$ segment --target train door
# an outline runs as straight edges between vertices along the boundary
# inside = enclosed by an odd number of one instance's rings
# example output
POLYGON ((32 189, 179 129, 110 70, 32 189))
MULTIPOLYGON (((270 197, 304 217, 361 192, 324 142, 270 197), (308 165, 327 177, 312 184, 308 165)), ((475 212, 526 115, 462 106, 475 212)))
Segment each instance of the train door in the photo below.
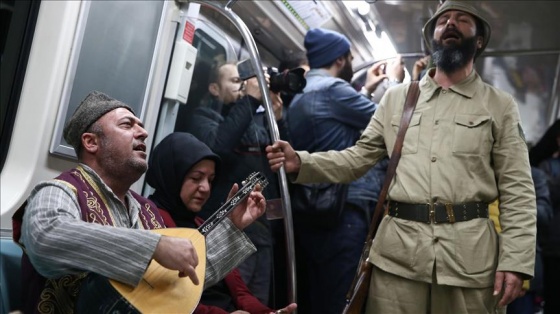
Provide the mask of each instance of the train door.
MULTIPOLYGON (((243 97, 246 86, 245 79, 238 72, 238 63, 251 57, 241 35, 230 22, 208 7, 195 3, 181 4, 179 9, 182 14, 179 19, 179 25, 175 37, 165 88, 161 102, 152 149, 171 132, 187 132, 195 135, 222 157, 222 164, 218 178, 214 182, 212 195, 205 207, 199 215, 206 219, 225 201, 227 194, 233 183, 239 183, 252 172, 257 171, 264 173, 268 177, 269 185, 264 192, 269 204, 279 198, 278 180, 269 168, 264 156, 264 145, 270 142, 270 136, 266 125, 265 108, 262 104, 257 104, 248 97, 243 97), (230 121, 223 113, 231 107, 236 106, 242 116, 243 126, 223 131, 217 124, 230 121), (228 136, 228 141, 223 141, 223 136, 228 136)), ((284 242, 283 226, 280 220, 270 221, 263 217, 244 230, 257 247, 259 256, 250 257, 257 261, 267 259, 264 263, 251 266, 251 261, 241 268, 241 273, 253 273, 272 282, 260 284, 256 281, 251 282, 249 275, 244 278, 254 295, 264 303, 271 306, 287 304, 285 255, 285 246, 273 251, 277 242, 284 242), (259 270, 270 268, 270 274, 259 275, 259 270)), ((266 47, 260 46, 259 51, 262 55, 263 64, 274 65, 280 62, 266 51, 266 47)), ((152 188, 146 182, 142 193, 147 196, 152 193, 152 188)), ((239 121, 232 120, 229 126, 236 125, 239 121)), ((250 67, 250 72, 255 70, 250 67)))

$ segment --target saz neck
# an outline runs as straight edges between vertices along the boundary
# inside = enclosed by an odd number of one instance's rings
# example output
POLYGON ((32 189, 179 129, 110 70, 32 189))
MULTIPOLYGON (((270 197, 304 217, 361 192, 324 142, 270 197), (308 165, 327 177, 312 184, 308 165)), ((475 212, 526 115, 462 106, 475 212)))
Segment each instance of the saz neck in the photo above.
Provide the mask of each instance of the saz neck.
POLYGON ((198 231, 204 236, 214 229, 233 209, 249 196, 251 192, 254 188, 257 183, 264 189, 268 183, 265 177, 260 173, 253 173, 244 181, 247 182, 243 187, 239 189, 235 195, 231 198, 223 205, 211 216, 201 225, 199 226, 198 231))

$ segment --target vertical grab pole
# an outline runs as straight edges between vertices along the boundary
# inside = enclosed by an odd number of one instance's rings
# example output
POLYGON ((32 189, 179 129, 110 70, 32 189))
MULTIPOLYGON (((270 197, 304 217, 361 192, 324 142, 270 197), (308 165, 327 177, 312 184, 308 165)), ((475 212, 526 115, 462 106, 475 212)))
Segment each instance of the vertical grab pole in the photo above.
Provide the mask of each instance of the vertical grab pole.
POLYGON ((547 120, 548 125, 552 125, 556 119, 557 119, 560 114, 560 106, 558 100, 558 95, 559 91, 558 88, 559 84, 558 82, 560 75, 560 53, 558 53, 558 58, 553 85, 548 113, 550 118, 548 122, 547 120))
MULTIPOLYGON (((240 19, 238 15, 231 10, 231 6, 237 1, 230 1, 223 7, 219 4, 212 1, 191 1, 213 9, 225 16, 233 24, 237 27, 247 45, 248 52, 251 58, 251 63, 257 77, 263 101, 263 105, 265 105, 267 121, 270 127, 270 135, 273 142, 280 139, 278 127, 274 116, 272 104, 264 72, 258 69, 263 69, 259 54, 253 37, 244 22, 240 19)), ((283 166, 278 172, 279 181, 280 185, 284 220, 284 227, 286 236, 286 240, 288 263, 288 302, 296 302, 296 284, 295 261, 295 253, 291 205, 290 196, 288 190, 287 177, 283 166)))

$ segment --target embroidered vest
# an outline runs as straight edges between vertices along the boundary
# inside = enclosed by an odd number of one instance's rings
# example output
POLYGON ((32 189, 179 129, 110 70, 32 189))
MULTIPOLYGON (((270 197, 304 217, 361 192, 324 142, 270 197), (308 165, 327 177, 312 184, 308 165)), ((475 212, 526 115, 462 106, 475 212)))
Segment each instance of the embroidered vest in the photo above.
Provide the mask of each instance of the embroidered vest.
MULTIPOLYGON (((74 313, 75 302, 80 290, 82 280, 87 276, 87 272, 71 275, 67 275, 54 279, 48 279, 40 275, 33 266, 24 250, 22 258, 22 295, 24 302, 24 313, 74 313)), ((106 201, 100 192, 98 187, 91 177, 82 167, 78 166, 77 168, 64 172, 55 179, 69 185, 76 194, 80 208, 82 220, 91 223, 98 223, 104 225, 114 225, 111 211, 108 207, 106 201)), ((155 204, 151 201, 130 190, 132 195, 140 204, 139 218, 144 229, 153 229, 164 228, 165 224, 155 204)), ((21 224, 27 201, 16 212, 13 217, 13 234, 14 240, 18 244, 21 234, 21 224)))

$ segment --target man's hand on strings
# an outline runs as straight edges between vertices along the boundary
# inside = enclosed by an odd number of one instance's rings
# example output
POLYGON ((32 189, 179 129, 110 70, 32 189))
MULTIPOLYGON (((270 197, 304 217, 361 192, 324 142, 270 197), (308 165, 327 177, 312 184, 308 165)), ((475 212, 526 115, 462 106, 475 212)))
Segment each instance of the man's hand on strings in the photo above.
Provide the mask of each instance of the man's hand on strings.
POLYGON ((153 259, 157 261, 163 267, 173 270, 179 270, 179 277, 189 277, 195 285, 199 285, 199 280, 195 271, 199 261, 195 248, 190 240, 185 238, 172 237, 168 236, 161 236, 153 256, 153 259))

